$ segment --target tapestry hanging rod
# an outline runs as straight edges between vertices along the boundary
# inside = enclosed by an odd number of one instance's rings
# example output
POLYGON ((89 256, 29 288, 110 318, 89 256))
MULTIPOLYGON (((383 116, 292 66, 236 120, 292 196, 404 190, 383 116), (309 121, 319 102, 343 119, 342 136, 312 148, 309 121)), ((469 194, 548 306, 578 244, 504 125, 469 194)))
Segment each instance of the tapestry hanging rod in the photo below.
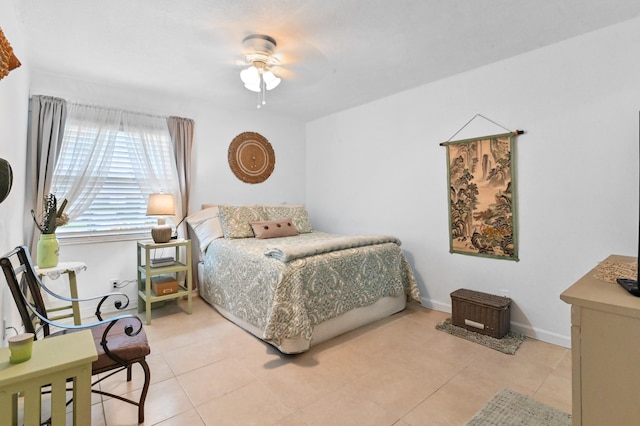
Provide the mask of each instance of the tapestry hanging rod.
POLYGON ((513 131, 490 119, 486 117, 481 114, 476 114, 466 123, 450 137, 447 141, 440 143, 440 146, 445 146, 450 143, 451 140, 476 118, 480 117, 492 123, 497 126, 502 128, 506 130, 510 133, 516 135, 522 135, 526 131, 517 129, 513 131))

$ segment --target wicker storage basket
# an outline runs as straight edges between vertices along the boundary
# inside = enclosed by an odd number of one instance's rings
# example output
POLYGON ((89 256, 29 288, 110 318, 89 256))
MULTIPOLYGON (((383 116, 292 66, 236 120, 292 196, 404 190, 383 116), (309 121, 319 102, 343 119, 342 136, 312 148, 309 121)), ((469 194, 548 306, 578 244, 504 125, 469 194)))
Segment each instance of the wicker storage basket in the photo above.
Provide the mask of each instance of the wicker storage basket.
POLYGON ((460 289, 451 293, 452 307, 452 324, 465 329, 498 338, 504 337, 510 330, 510 309, 511 299, 507 297, 499 296, 466 289, 460 289))
POLYGON ((158 276, 151 277, 152 289, 156 296, 177 293, 178 289, 178 283, 175 277, 165 275, 158 276))

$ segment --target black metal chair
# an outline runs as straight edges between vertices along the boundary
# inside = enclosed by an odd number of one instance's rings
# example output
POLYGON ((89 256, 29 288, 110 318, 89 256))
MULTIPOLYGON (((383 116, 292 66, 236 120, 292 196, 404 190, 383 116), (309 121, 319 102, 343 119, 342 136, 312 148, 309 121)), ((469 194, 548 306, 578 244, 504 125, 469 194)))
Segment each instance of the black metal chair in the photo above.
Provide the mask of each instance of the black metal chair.
POLYGON ((110 293, 106 295, 87 299, 72 299, 55 294, 42 283, 35 271, 28 249, 24 246, 19 246, 1 258, 0 263, 25 328, 25 332, 34 333, 36 339, 48 338, 61 334, 88 329, 92 332, 99 358, 92 365, 92 375, 100 375, 92 384, 92 392, 108 396, 138 406, 138 423, 144 422, 144 405, 150 381, 150 370, 145 357, 151 352, 141 319, 133 315, 121 315, 108 319, 103 319, 101 309, 104 303, 115 298, 114 307, 118 310, 125 310, 129 303, 128 297, 121 293, 110 293), (46 307, 40 289, 52 296, 67 302, 82 302, 99 300, 95 314, 98 321, 84 325, 66 325, 49 320, 46 307), (145 379, 141 395, 138 401, 125 398, 93 387, 107 378, 126 370, 128 382, 132 379, 132 366, 138 363, 144 371, 145 379), (53 326, 61 330, 52 333, 53 326), (125 299, 124 304, 120 298, 125 299))

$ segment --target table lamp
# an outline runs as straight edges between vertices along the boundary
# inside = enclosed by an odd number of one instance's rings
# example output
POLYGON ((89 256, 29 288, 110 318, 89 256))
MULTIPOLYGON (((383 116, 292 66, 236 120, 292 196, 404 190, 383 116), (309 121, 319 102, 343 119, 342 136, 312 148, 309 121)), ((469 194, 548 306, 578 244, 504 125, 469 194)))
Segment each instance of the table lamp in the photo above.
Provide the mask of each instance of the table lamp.
POLYGON ((158 226, 152 227, 151 232, 154 242, 159 243, 168 243, 171 239, 171 226, 166 224, 166 220, 164 216, 171 216, 175 215, 175 204, 173 194, 164 194, 158 193, 149 195, 146 216, 163 216, 158 218, 158 226))

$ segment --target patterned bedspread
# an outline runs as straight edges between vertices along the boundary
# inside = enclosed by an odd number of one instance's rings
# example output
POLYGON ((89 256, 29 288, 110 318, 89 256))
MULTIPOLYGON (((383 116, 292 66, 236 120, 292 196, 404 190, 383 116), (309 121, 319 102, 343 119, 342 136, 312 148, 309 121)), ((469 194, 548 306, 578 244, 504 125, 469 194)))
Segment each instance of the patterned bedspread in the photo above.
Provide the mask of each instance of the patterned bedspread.
POLYGON ((305 241, 329 240, 338 237, 327 233, 313 232, 292 237, 276 238, 263 240, 254 238, 232 239, 219 238, 210 244, 205 257, 203 284, 200 289, 201 296, 211 304, 220 306, 237 316, 263 330, 262 339, 278 343, 280 339, 302 337, 310 340, 313 326, 355 308, 370 305, 382 297, 406 294, 410 299, 419 300, 417 285, 412 271, 399 246, 399 241, 343 249, 300 258, 286 262, 265 255, 266 250, 275 246, 285 249, 287 245, 298 246, 305 241))

